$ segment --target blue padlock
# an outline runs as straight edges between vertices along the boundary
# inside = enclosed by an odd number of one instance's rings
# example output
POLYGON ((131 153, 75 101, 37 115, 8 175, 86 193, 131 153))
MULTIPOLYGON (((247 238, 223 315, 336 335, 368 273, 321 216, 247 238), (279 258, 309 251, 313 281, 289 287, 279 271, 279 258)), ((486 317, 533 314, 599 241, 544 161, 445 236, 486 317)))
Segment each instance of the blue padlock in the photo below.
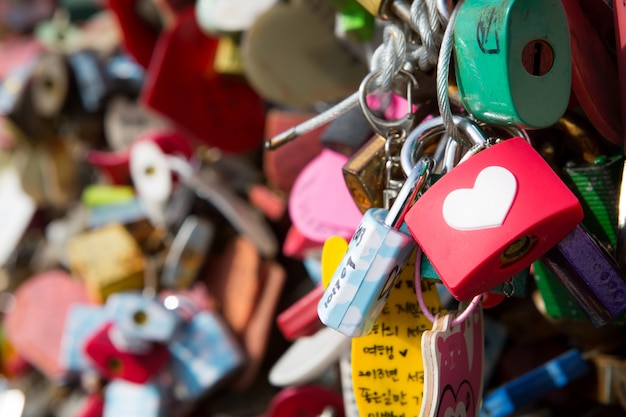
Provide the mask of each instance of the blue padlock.
POLYGON ((137 384, 121 380, 115 380, 108 383, 104 391, 104 400, 105 404, 103 417, 138 416, 145 417, 163 417, 167 415, 169 405, 167 391, 163 389, 156 383, 137 384))
POLYGON ((404 216, 423 188, 434 164, 433 158, 425 157, 419 160, 400 191, 394 203, 389 210, 378 208, 368 209, 351 240, 348 250, 334 274, 318 305, 318 315, 323 323, 350 337, 365 336, 371 329, 384 305, 397 277, 405 265, 416 244, 403 224, 404 216))
POLYGON ((224 322, 215 313, 208 311, 202 311, 193 316, 192 320, 181 327, 175 338, 169 345, 171 356, 170 368, 175 386, 173 390, 176 396, 176 400, 183 402, 191 402, 215 388, 223 381, 244 364, 245 357, 234 336, 224 322))
POLYGON ((107 313, 101 306, 85 304, 74 304, 70 308, 67 314, 63 334, 61 341, 60 356, 60 362, 69 372, 82 372, 94 369, 89 358, 85 353, 84 347, 87 340, 95 331, 103 326, 110 319, 107 313))
POLYGON ((158 301, 144 296, 137 292, 113 293, 107 300, 105 309, 121 333, 128 339, 136 339, 144 341, 158 342, 165 343, 172 339, 173 336, 182 320, 180 316, 166 309, 164 305, 158 301))

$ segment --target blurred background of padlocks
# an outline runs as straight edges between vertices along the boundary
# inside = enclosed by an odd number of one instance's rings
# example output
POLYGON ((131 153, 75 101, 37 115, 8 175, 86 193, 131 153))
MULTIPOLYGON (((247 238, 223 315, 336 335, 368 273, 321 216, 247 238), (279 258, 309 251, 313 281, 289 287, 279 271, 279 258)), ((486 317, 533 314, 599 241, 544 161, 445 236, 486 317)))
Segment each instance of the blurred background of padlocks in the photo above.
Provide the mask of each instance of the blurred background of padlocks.
POLYGON ((0 0, 0 417, 495 417, 626 416, 626 193, 622 192, 626 113, 626 5, 613 0, 0 0), (444 339, 460 338, 474 372, 446 398, 442 387, 464 376, 459 369, 446 370, 444 339), (444 211, 452 192, 479 188, 479 177, 497 191, 444 211), (458 318, 463 307, 470 313, 465 322, 458 318))

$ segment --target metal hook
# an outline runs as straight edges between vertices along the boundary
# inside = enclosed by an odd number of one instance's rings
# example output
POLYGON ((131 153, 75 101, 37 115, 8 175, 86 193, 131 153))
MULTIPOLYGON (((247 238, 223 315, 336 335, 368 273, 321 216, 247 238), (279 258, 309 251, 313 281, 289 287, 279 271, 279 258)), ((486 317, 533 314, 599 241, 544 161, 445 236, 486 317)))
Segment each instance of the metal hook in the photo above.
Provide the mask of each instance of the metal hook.
POLYGON ((405 134, 411 130, 415 119, 412 108, 413 104, 412 95, 413 86, 418 87, 418 82, 414 75, 408 71, 401 69, 398 73, 408 77, 407 88, 407 113, 403 118, 395 120, 388 120, 378 117, 369 107, 367 103, 367 98, 370 86, 381 73, 382 70, 369 73, 362 81, 359 88, 359 102, 364 116, 375 132, 381 136, 387 138, 395 134, 405 134))

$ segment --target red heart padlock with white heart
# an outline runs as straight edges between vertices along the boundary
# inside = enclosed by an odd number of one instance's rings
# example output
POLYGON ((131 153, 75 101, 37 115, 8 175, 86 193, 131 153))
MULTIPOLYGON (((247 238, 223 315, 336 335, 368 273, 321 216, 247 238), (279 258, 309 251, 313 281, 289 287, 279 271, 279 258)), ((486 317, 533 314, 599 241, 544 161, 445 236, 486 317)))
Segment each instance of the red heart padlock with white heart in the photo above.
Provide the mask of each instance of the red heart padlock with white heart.
MULTIPOLYGON (((582 208, 578 200, 550 167, 525 139, 519 137, 498 142, 461 163, 431 186, 408 212, 405 219, 411 233, 431 262, 445 285, 457 300, 466 300, 493 288, 527 267, 567 235, 583 218, 582 208)), ((465 118, 457 125, 461 131, 482 134, 479 127, 465 118)))

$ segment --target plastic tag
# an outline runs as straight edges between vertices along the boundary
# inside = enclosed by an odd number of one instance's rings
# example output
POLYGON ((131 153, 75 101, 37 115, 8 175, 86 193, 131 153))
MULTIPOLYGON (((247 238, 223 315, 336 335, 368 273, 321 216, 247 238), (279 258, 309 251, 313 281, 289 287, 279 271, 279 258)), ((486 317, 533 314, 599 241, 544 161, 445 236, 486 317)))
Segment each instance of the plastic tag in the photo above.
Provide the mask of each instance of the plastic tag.
POLYGON ((354 202, 342 177, 342 167, 347 161, 347 157, 331 150, 325 149, 300 173, 291 192, 289 203, 289 212, 294 225, 299 230, 308 238, 315 241, 322 241, 333 235, 339 235, 349 240, 362 219, 362 215, 354 202), (332 200, 332 204, 327 203, 332 200))
MULTIPOLYGON (((424 368, 422 360, 422 348, 421 341, 423 332, 430 327, 430 323, 421 311, 416 298, 414 279, 415 267, 415 257, 411 256, 407 264, 400 274, 394 289, 390 294, 387 302, 369 335, 352 339, 352 377, 357 405, 361 416, 418 416, 420 410, 424 385, 424 368)), ((426 303, 436 312, 442 310, 433 282, 422 280, 422 291, 426 303)))
POLYGON ((5 316, 4 323, 7 338, 21 356, 42 372, 49 378, 56 379, 64 376, 65 370, 59 360, 64 327, 64 321, 70 307, 74 303, 88 303, 87 296, 83 284, 73 279, 70 275, 63 271, 57 270, 42 273, 31 278, 19 287, 15 294, 15 305, 11 313, 5 316))
POLYGON ((431 331, 424 332, 422 340, 422 351, 424 362, 424 401, 419 415, 424 417, 437 416, 455 416, 460 415, 477 416, 482 397, 483 359, 484 354, 482 310, 480 304, 467 318, 459 324, 453 326, 453 321, 456 316, 456 312, 451 312, 437 317, 431 331))
POLYGON ((282 386, 299 385, 311 382, 323 375, 332 364, 336 363, 342 354, 348 351, 350 344, 350 339, 331 328, 323 328, 312 336, 303 337, 294 342, 290 347, 273 366, 268 377, 271 384, 275 386, 282 386))

